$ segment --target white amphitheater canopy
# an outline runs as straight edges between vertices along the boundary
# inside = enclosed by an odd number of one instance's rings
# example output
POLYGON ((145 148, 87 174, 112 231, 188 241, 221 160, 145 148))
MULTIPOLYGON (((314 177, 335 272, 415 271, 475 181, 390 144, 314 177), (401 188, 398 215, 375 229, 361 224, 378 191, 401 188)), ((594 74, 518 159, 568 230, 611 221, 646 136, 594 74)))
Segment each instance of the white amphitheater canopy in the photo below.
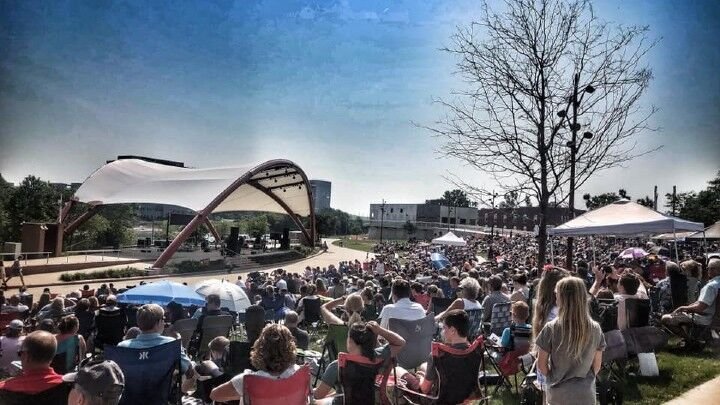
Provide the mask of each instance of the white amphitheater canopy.
POLYGON ((153 163, 138 159, 115 160, 103 166, 88 177, 75 194, 78 201, 94 205, 130 203, 157 203, 181 206, 199 212, 207 208, 215 198, 229 191, 223 200, 208 213, 235 211, 260 211, 282 213, 287 211, 277 200, 283 201, 292 212, 301 216, 308 216, 311 211, 311 201, 305 181, 305 176, 293 162, 281 160, 270 161, 263 164, 235 167, 213 168, 184 168, 153 163), (237 187, 232 187, 238 180, 245 177, 245 181, 237 187), (268 189, 276 198, 264 192, 262 188, 268 189))
POLYGON ((458 246, 466 246, 467 242, 462 238, 457 236, 452 232, 449 232, 444 235, 440 237, 433 239, 431 243, 441 245, 458 246))
POLYGON ((629 236, 653 234, 667 232, 674 233, 688 231, 702 231, 704 228, 703 224, 680 219, 660 213, 652 209, 628 200, 621 200, 588 212, 563 224, 549 230, 548 233, 553 236, 579 236, 600 235, 629 236))
MULTIPOLYGON (((162 164, 140 159, 118 159, 103 166, 89 176, 76 192, 71 203, 81 202, 91 205, 90 210, 63 228, 66 234, 72 233, 83 222, 90 218, 102 205, 133 203, 152 203, 174 205, 187 208, 195 212, 196 216, 180 233, 157 260, 154 267, 162 267, 182 243, 200 224, 205 223, 217 238, 217 234, 208 220, 209 214, 233 211, 256 211, 288 214, 304 235, 309 245, 315 242, 315 220, 311 186, 304 171, 292 161, 281 159, 272 160, 257 164, 234 167, 210 168, 185 168, 162 164), (310 229, 305 229, 300 218, 310 216, 310 229)), ((61 218, 64 223, 72 204, 68 204, 63 210, 61 218)))

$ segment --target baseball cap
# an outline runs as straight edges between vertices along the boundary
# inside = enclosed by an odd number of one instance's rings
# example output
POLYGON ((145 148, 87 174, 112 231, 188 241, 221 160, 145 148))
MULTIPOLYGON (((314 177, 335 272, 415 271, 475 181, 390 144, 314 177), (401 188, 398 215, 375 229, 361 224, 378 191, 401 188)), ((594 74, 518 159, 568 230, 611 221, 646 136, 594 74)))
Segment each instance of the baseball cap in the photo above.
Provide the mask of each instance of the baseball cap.
POLYGON ((18 319, 14 319, 16 320, 12 320, 8 325, 8 328, 12 329, 19 330, 23 329, 24 325, 22 321, 18 319))
POLYGON ((114 361, 108 360, 90 360, 89 362, 81 366, 77 372, 65 374, 62 381, 75 383, 80 386, 82 390, 93 396, 109 399, 118 399, 122 394, 125 382, 123 373, 119 367, 114 361))

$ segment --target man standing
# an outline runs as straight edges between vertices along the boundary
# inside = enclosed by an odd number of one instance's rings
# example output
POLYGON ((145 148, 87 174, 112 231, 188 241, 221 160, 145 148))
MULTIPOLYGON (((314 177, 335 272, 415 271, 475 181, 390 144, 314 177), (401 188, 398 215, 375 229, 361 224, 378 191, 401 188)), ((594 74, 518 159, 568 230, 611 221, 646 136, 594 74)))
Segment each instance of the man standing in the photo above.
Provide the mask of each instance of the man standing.
POLYGON ((380 314, 381 322, 381 327, 388 328, 390 318, 414 321, 424 318, 426 316, 424 308, 419 304, 410 300, 411 290, 409 283, 403 279, 395 279, 392 284, 391 295, 393 303, 384 306, 380 314))
POLYGON ((26 336, 21 345, 19 352, 20 359, 22 367, 22 373, 20 376, 11 378, 4 381, 0 381, 0 390, 3 390, 34 395, 55 387, 63 383, 62 375, 56 373, 50 365, 54 358, 57 347, 57 342, 55 336, 45 331, 35 331, 26 336))
POLYGON ((73 387, 68 396, 68 405, 118 405, 124 388, 125 381, 123 373, 119 367, 115 362, 107 360, 95 360, 83 366, 76 373, 69 373, 63 376, 63 381, 73 383, 73 387))
POLYGON ((6 278, 4 282, 5 286, 7 286, 7 282, 12 278, 16 276, 20 277, 21 283, 24 288, 26 286, 25 285, 22 268, 22 267, 19 261, 23 259, 23 256, 17 256, 10 270, 10 275, 6 278))

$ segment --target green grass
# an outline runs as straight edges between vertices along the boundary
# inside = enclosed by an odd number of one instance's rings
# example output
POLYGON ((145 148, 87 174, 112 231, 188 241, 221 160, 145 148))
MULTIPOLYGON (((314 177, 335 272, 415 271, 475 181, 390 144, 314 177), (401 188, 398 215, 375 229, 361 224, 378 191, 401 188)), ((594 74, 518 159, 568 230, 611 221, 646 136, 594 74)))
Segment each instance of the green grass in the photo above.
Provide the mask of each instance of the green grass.
POLYGON ((340 246, 340 242, 342 241, 343 247, 356 250, 367 252, 372 252, 373 248, 376 244, 376 242, 371 240, 366 240, 344 239, 340 239, 333 242, 332 245, 340 246))
MULTIPOLYGON (((624 386, 624 404, 633 405, 641 405, 660 404, 673 399, 693 388, 720 375, 720 348, 707 348, 701 352, 692 352, 671 347, 657 354, 658 366, 660 373, 659 377, 644 377, 637 375, 629 375, 624 386)), ((514 391, 510 393, 507 389, 503 389, 491 399, 490 403, 494 405, 519 403, 519 398, 514 391)), ((637 366, 635 362, 635 367, 631 364, 629 369, 637 374, 637 366)), ((519 374, 519 383, 522 378, 519 374)))

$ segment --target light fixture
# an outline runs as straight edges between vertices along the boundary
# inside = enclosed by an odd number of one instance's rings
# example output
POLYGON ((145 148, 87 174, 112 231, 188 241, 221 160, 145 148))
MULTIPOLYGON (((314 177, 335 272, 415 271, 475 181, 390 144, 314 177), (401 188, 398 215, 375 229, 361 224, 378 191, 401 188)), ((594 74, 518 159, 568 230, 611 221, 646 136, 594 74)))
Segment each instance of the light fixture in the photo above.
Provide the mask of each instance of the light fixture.
POLYGON ((286 190, 287 189, 283 188, 283 192, 286 192, 286 190))
POLYGON ((277 183, 277 179, 278 178, 274 179, 274 182, 277 183))

